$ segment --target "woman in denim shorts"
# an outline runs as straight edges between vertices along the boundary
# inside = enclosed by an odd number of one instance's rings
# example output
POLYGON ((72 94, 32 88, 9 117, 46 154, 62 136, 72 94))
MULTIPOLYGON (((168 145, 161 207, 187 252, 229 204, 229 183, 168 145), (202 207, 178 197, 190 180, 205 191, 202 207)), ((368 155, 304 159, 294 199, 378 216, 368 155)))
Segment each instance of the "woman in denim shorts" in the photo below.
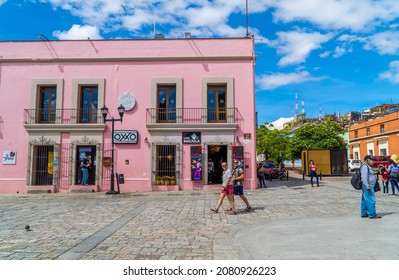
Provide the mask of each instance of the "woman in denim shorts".
POLYGON ((249 203, 248 200, 244 194, 243 188, 244 172, 242 168, 240 166, 240 162, 236 159, 234 159, 233 164, 233 170, 232 174, 234 185, 234 195, 238 195, 243 202, 245 203, 246 207, 245 211, 250 211, 253 209, 252 208, 249 203))

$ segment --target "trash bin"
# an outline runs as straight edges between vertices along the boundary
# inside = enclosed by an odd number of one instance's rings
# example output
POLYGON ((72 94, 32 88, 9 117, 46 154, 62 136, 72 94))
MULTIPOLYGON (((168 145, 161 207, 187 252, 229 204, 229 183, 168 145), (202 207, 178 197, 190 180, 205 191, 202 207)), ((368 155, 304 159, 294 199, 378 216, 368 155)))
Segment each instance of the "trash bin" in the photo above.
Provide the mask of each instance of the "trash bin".
POLYGON ((118 183, 121 184, 125 183, 124 180, 124 174, 118 174, 118 183))

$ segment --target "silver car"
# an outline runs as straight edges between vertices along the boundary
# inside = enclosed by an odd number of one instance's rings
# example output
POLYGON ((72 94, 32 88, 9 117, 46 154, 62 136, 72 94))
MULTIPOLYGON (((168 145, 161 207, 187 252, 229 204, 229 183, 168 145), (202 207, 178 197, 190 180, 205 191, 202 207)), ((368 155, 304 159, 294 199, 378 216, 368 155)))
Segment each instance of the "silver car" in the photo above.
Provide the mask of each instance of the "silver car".
POLYGON ((349 159, 348 162, 348 166, 349 172, 357 170, 359 170, 361 165, 361 161, 358 159, 349 159))

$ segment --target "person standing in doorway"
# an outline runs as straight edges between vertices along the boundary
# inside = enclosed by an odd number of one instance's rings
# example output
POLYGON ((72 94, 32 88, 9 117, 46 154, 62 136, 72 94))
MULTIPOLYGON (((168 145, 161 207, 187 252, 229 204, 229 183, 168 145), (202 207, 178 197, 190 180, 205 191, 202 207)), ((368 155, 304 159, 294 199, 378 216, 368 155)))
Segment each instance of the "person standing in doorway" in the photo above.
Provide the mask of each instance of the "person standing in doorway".
POLYGON ((212 159, 213 158, 209 158, 208 165, 208 184, 212 184, 213 174, 215 172, 215 168, 214 163, 212 159))
POLYGON ((86 153, 81 163, 82 177, 81 181, 81 185, 88 185, 88 169, 90 165, 90 160, 89 162, 88 156, 86 153))
POLYGON ((364 158, 364 163, 360 168, 362 184, 362 188, 361 211, 361 218, 379 219, 382 217, 376 214, 376 202, 374 190, 374 187, 377 181, 377 178, 372 168, 371 167, 375 160, 371 155, 366 155, 364 158))
POLYGON ((313 160, 310 160, 309 165, 310 178, 311 186, 314 187, 313 180, 314 176, 316 179, 316 183, 318 188, 320 186, 319 183, 319 179, 317 173, 317 169, 315 164, 313 160))
POLYGON ((234 191, 234 195, 238 195, 243 202, 245 203, 246 207, 245 211, 250 211, 253 209, 252 208, 249 203, 248 200, 244 194, 243 187, 244 176, 244 172, 240 165, 240 163, 237 159, 233 159, 233 170, 232 175, 233 173, 234 191))

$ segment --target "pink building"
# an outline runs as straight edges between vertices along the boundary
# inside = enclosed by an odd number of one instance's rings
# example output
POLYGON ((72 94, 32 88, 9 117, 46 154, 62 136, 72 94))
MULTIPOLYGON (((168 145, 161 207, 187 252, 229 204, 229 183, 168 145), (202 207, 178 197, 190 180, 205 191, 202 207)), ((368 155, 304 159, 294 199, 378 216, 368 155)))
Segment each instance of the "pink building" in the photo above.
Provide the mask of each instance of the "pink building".
POLYGON ((0 168, 0 193, 24 193, 34 191, 69 192, 85 190, 106 192, 110 190, 112 139, 114 140, 114 172, 121 175, 119 187, 121 192, 168 190, 195 190, 221 186, 221 161, 227 161, 232 168, 232 158, 241 159, 245 172, 245 189, 256 189, 256 131, 254 75, 254 43, 252 38, 206 39, 191 39, 116 40, 48 41, 32 41, 0 42, 0 150, 2 157, 0 168), (112 136, 112 122, 104 122, 101 109, 104 105, 110 109, 106 119, 119 118, 118 106, 123 105, 125 109, 122 123, 116 120, 112 136), (82 185, 82 172, 81 163, 86 155, 88 159, 88 185, 82 185))

